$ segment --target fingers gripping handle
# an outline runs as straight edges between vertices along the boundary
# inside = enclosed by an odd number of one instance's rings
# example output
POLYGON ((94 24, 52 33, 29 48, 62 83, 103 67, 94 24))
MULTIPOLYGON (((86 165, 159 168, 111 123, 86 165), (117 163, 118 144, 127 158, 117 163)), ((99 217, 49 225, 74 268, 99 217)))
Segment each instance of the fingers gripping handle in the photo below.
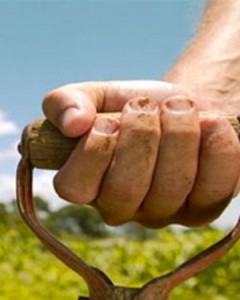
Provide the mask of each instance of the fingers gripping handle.
MULTIPOLYGON (((69 139, 63 136, 58 129, 57 129, 46 120, 39 120, 26 127, 23 133, 22 140, 19 148, 22 158, 19 164, 17 179, 17 196, 19 209, 25 221, 47 248, 63 262, 82 277, 88 283, 90 298, 82 297, 78 298, 84 300, 96 300, 144 300, 148 299, 157 300, 167 300, 169 294, 176 286, 210 266, 227 253, 240 238, 240 220, 229 234, 224 238, 177 268, 173 271, 155 279, 147 283, 141 288, 131 288, 114 286, 107 276, 100 271, 88 265, 52 236, 46 229, 42 227, 38 220, 33 203, 32 190, 32 167, 48 169, 59 169, 64 163, 74 148, 79 139, 69 139)), ((238 134, 240 133, 240 127, 238 118, 227 116, 230 122, 233 126, 238 134)))
MULTIPOLYGON (((22 139, 19 148, 20 153, 23 155, 27 155, 32 164, 32 166, 41 169, 47 169, 56 170, 60 168, 66 161, 76 145, 80 138, 67 138, 53 125, 49 121, 45 119, 39 119, 34 122, 26 127, 22 135, 22 139)), ((238 135, 240 135, 240 123, 238 117, 226 115, 225 117, 227 118, 234 128, 238 135)), ((116 113, 109 114, 107 115, 120 119, 120 114, 116 113)), ((206 113, 200 113, 200 119, 202 115, 206 115, 206 113)))
MULTIPOLYGON (((34 122, 26 126, 22 134, 21 142, 19 145, 19 151, 22 156, 28 156, 28 158, 31 162, 33 167, 41 169, 58 170, 66 161, 75 147, 78 142, 81 138, 68 138, 63 135, 58 128, 51 124, 48 120, 44 119, 39 119, 34 122)), ((120 115, 118 113, 108 114, 104 114, 104 116, 120 119, 120 115)))

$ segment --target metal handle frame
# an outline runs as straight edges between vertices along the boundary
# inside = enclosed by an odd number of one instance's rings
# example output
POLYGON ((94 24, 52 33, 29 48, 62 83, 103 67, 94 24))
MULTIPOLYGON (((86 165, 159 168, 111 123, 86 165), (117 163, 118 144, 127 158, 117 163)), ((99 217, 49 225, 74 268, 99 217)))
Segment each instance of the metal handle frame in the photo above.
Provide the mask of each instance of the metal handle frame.
POLYGON ((207 268, 224 256, 230 250, 240 237, 240 218, 230 233, 213 245, 191 259, 181 265, 173 271, 150 281, 141 288, 131 288, 118 286, 114 286, 110 279, 100 270, 85 263, 82 259, 77 256, 61 242, 54 237, 48 230, 43 227, 38 219, 34 205, 32 191, 33 171, 33 167, 26 150, 19 163, 17 173, 17 200, 20 213, 24 220, 43 244, 49 250, 60 260, 84 279, 88 286, 89 290, 89 297, 79 297, 78 300, 167 300, 170 293, 175 287, 200 272, 207 268))

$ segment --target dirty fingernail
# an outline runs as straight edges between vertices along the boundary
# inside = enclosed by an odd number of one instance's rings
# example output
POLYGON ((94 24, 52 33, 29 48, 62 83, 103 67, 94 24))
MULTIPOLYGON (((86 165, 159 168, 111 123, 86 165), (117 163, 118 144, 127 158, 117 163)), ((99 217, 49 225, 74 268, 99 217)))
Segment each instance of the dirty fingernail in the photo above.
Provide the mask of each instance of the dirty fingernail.
POLYGON ((116 118, 112 117, 97 117, 97 118, 94 123, 93 129, 99 133, 104 134, 113 134, 117 132, 119 128, 120 122, 116 118))
POLYGON ((128 103, 128 107, 129 105, 130 109, 135 111, 154 112, 158 109, 158 104, 154 101, 146 97, 137 97, 139 98, 135 98, 131 99, 128 103))
POLYGON ((166 100, 165 105, 166 108, 171 111, 178 112, 184 112, 189 110, 193 108, 194 106, 194 104, 192 100, 186 99, 182 97, 176 97, 174 98, 173 98, 166 100))

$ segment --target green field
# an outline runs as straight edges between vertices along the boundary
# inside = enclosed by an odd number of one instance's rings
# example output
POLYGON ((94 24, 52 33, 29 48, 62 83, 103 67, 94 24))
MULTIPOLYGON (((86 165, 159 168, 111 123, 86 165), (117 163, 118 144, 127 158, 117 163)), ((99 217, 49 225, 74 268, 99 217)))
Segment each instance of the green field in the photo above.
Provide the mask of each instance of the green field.
MULTIPOLYGON (((58 236, 62 240, 87 262, 102 269, 117 284, 131 286, 140 286, 151 279, 171 270, 182 262, 221 238, 225 233, 213 228, 180 231, 166 229, 148 233, 139 231, 134 237, 134 227, 129 229, 106 234, 100 238, 96 236, 65 230, 58 236)), ((32 233, 21 221, 15 212, 8 213, 7 218, 2 208, 0 228, 1 237, 0 250, 0 299, 9 300, 17 299, 22 300, 30 299, 37 300, 57 299, 76 300, 79 295, 87 295, 87 288, 83 281, 73 272, 67 268, 42 246, 32 233)), ((173 292, 170 299, 193 300, 191 299, 204 300, 208 299, 217 300, 240 299, 240 241, 228 255, 208 270, 184 283, 173 292)))

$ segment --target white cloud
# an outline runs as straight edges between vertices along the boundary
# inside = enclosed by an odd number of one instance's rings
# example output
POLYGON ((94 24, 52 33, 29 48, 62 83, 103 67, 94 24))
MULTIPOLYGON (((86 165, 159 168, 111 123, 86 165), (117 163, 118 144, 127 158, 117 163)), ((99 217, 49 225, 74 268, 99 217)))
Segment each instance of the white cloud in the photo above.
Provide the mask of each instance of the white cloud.
POLYGON ((0 136, 11 135, 9 134, 14 134, 18 133, 18 126, 12 121, 8 119, 4 112, 0 110, 0 136))
POLYGON ((8 202, 16 198, 15 185, 15 176, 13 175, 0 174, 0 201, 3 202, 8 202))
POLYGON ((43 171, 37 170, 36 173, 33 178, 34 178, 34 183, 33 190, 34 194, 40 196, 44 199, 48 201, 49 205, 53 208, 57 208, 63 205, 67 204, 66 201, 61 200, 57 195, 53 187, 52 180, 53 182, 54 173, 55 175, 56 171, 43 171))
POLYGON ((5 162, 9 160, 16 160, 20 158, 19 154, 17 150, 17 146, 19 141, 15 141, 15 142, 11 144, 8 148, 5 149, 0 151, 0 163, 3 162, 5 162))
MULTIPOLYGON (((40 196, 49 203, 51 208, 57 208, 68 203, 60 199, 59 199, 53 188, 52 181, 54 175, 54 171, 37 171, 32 178, 34 179, 33 186, 33 191, 34 195, 40 196)), ((6 203, 16 198, 16 181, 15 174, 13 175, 0 174, 0 202, 6 203)))

